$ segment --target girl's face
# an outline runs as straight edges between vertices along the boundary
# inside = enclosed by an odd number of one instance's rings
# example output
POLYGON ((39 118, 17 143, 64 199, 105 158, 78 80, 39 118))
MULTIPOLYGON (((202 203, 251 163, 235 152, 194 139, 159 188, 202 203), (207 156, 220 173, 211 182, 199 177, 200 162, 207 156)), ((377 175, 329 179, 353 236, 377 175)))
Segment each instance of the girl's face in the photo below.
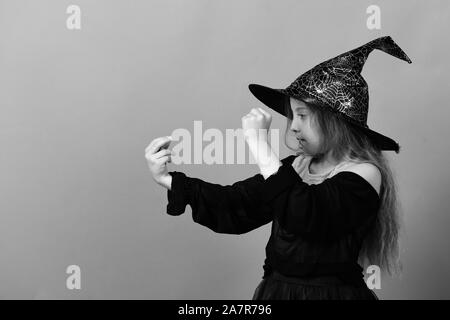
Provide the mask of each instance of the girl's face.
POLYGON ((293 117, 290 129, 295 135, 297 138, 302 151, 305 153, 313 155, 317 153, 321 144, 319 127, 317 125, 316 121, 314 121, 312 113, 304 102, 290 97, 290 104, 293 116, 293 117))

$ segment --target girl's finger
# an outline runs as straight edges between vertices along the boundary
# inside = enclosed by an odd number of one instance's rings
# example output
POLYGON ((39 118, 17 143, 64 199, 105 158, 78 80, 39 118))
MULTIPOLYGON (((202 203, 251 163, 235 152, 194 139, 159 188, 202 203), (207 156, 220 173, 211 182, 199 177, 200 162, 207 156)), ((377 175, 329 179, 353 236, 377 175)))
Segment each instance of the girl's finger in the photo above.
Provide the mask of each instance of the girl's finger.
POLYGON ((164 141, 173 141, 173 138, 170 136, 164 136, 166 137, 161 137, 154 140, 146 147, 145 152, 146 153, 153 148, 154 148, 153 150, 157 150, 159 149, 154 147, 160 146, 159 145, 162 143, 164 143, 164 141))
POLYGON ((159 142, 162 141, 163 137, 159 137, 155 139, 149 144, 149 145, 146 149, 145 151, 147 152, 159 142))
POLYGON ((153 140, 145 149, 145 153, 147 153, 161 138, 157 138, 153 140))
POLYGON ((157 158, 157 162, 156 160, 155 163, 160 165, 164 164, 169 161, 170 157, 171 156, 166 156, 162 157, 158 159, 157 158))
POLYGON ((169 149, 165 149, 160 151, 162 156, 167 155, 172 155, 172 151, 169 149))
POLYGON ((154 159, 158 159, 164 156, 171 155, 172 153, 173 152, 169 149, 164 149, 154 154, 154 159))
POLYGON ((161 140, 156 143, 155 144, 149 151, 153 153, 155 153, 159 151, 161 149, 167 149, 170 144, 172 140, 167 137, 163 137, 165 138, 161 138, 161 140))
POLYGON ((266 117, 270 117, 270 114, 263 109, 259 107, 258 109, 262 112, 260 113, 263 113, 266 117))

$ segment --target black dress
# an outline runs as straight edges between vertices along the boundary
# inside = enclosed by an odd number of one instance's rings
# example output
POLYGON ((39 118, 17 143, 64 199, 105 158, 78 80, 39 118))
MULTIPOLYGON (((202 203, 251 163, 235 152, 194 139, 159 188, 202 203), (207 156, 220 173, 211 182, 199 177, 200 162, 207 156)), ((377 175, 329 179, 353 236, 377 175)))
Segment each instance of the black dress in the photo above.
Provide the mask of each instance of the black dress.
POLYGON ((356 173, 343 171, 317 185, 309 185, 303 181, 291 165, 296 156, 292 155, 281 160, 282 165, 277 172, 266 179, 260 174, 227 186, 206 182, 200 179, 187 177, 183 172, 171 171, 172 181, 171 190, 167 190, 167 213, 174 216, 183 214, 188 203, 192 209, 192 217, 194 221, 218 233, 235 234, 244 234, 272 221, 271 235, 266 246, 266 256, 263 267, 264 273, 261 281, 255 290, 253 299, 293 299, 297 300, 316 299, 378 299, 374 292, 366 287, 363 277, 362 268, 357 261, 360 248, 367 230, 372 227, 375 221, 380 202, 378 193, 366 180, 356 173))

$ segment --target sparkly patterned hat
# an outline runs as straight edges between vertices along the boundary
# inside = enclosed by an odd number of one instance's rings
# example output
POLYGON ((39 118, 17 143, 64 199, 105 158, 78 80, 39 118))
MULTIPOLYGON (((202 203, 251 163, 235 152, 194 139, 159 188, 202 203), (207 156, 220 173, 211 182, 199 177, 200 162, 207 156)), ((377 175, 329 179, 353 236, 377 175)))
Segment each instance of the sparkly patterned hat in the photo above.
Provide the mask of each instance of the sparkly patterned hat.
POLYGON ((285 89, 274 89, 256 84, 250 84, 249 89, 257 99, 272 109, 285 116, 285 102, 288 96, 301 100, 308 97, 317 99, 359 130, 368 136, 371 141, 382 150, 393 150, 399 153, 400 148, 399 144, 390 138, 370 129, 367 124, 369 98, 368 91, 368 85, 360 73, 369 54, 375 49, 381 50, 395 57, 411 63, 409 58, 390 36, 385 36, 373 40, 361 46, 319 64, 301 75, 285 89))

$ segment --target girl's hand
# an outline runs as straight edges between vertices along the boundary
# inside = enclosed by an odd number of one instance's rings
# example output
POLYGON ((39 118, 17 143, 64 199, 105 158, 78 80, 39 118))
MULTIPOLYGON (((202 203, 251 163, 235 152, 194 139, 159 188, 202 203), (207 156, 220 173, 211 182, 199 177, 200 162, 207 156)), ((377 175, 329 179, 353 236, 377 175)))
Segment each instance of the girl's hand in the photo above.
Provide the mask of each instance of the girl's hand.
POLYGON ((261 108, 255 109, 254 107, 251 112, 242 118, 242 125, 245 139, 249 147, 250 151, 255 159, 263 176, 266 180, 271 175, 277 172, 281 164, 281 163, 278 157, 273 151, 269 145, 267 136, 271 121, 271 115, 262 109, 261 108))
POLYGON ((172 137, 167 136, 154 139, 145 149, 145 156, 149 168, 153 178, 155 182, 171 190, 171 177, 168 173, 167 167, 167 163, 171 162, 172 151, 167 149, 172 141, 172 137))
POLYGON ((253 108, 248 114, 241 118, 244 137, 246 140, 254 138, 260 138, 267 140, 267 134, 270 127, 271 122, 272 118, 270 114, 261 108, 253 108))

